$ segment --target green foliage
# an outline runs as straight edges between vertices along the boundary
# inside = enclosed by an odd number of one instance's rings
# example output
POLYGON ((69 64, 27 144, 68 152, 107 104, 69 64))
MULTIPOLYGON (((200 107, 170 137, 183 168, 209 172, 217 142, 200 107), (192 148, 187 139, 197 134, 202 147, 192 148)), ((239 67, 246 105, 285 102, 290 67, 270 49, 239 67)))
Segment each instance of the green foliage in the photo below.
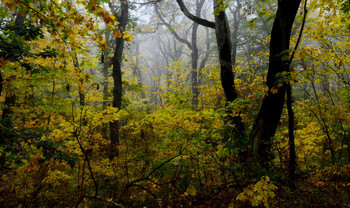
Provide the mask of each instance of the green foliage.
POLYGON ((214 12, 213 14, 217 16, 221 13, 219 12, 221 12, 225 11, 228 7, 229 6, 228 3, 230 0, 217 0, 217 5, 219 5, 214 8, 214 12))

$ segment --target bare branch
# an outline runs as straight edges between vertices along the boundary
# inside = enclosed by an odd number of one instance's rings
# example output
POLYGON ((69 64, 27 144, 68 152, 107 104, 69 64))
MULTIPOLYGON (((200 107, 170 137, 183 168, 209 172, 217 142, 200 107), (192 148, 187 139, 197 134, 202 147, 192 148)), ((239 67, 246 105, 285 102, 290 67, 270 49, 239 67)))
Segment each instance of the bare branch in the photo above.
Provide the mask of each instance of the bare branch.
POLYGON ((176 0, 178 4, 179 5, 181 10, 188 18, 197 23, 203 26, 208 27, 215 29, 215 22, 213 22, 203 19, 199 17, 195 16, 189 12, 189 11, 186 7, 182 0, 176 0))
POLYGON ((166 22, 162 16, 162 15, 159 11, 157 6, 155 6, 155 10, 158 17, 161 21, 163 25, 165 25, 178 41, 183 43, 187 45, 189 49, 193 50, 191 49, 193 48, 190 42, 185 39, 181 38, 174 30, 169 23, 166 22))

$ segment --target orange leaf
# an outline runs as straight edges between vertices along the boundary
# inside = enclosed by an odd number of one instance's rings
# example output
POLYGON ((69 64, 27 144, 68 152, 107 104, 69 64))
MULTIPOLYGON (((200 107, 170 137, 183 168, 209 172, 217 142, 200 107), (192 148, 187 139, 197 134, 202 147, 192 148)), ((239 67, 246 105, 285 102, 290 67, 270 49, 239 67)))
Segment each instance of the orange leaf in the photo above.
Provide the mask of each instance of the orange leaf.
POLYGON ((116 30, 118 31, 114 31, 112 35, 113 35, 113 37, 121 38, 122 36, 122 32, 121 34, 120 30, 116 30))

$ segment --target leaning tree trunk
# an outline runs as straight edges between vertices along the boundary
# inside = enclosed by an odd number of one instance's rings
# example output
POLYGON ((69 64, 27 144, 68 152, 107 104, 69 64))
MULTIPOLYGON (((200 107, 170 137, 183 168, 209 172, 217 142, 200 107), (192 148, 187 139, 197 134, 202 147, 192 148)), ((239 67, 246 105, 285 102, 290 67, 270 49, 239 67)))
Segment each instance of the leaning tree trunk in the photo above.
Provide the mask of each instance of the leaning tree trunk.
POLYGON ((260 164, 264 167, 268 168, 271 160, 272 159, 270 150, 271 144, 271 139, 275 134, 281 116, 284 103, 287 82, 282 82, 277 78, 281 73, 289 71, 289 47, 290 35, 294 20, 300 4, 301 0, 279 0, 277 12, 273 25, 271 36, 270 49, 269 66, 266 83, 269 89, 267 94, 264 98, 253 128, 252 138, 253 146, 253 152, 260 164))
MULTIPOLYGON (((112 106, 116 108, 121 109, 122 99, 122 75, 121 70, 122 58, 124 46, 124 41, 123 37, 119 37, 121 38, 116 38, 116 46, 112 64, 113 66, 112 76, 114 81, 113 96, 112 106)), ((110 136, 111 144, 110 149, 110 157, 111 159, 119 155, 119 133, 120 121, 114 121, 110 123, 110 136)), ((119 30, 125 31, 128 19, 129 11, 128 12, 129 6, 127 0, 120 0, 120 4, 121 12, 120 16, 118 16, 117 20, 120 24, 119 25, 119 30)))

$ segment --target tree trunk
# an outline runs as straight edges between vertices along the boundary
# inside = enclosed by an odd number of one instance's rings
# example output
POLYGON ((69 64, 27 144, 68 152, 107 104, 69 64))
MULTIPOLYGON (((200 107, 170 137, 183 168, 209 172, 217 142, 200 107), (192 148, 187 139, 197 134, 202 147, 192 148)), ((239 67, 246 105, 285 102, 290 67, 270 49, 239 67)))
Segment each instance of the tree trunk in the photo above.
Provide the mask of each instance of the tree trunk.
MULTIPOLYGON (((198 63, 199 55, 197 43, 197 35, 199 24, 195 22, 193 23, 192 34, 191 44, 192 46, 192 55, 191 53, 192 59, 192 70, 191 74, 192 80, 192 97, 193 95, 192 104, 196 106, 198 105, 199 90, 198 87, 198 73, 199 75, 198 68, 198 63)), ((196 0, 196 16, 199 17, 200 17, 201 13, 201 10, 204 4, 204 0, 199 0, 201 1, 196 0)))
POLYGON ((278 7, 271 34, 270 49, 269 66, 266 83, 269 89, 267 94, 264 98, 253 128, 252 138, 253 144, 253 152, 262 166, 268 168, 271 160, 272 159, 270 150, 271 144, 271 139, 275 134, 282 112, 284 102, 286 87, 286 83, 279 82, 278 77, 280 73, 289 71, 289 47, 290 35, 294 20, 301 0, 280 0, 278 3, 278 7), (277 92, 272 92, 272 89, 277 90, 277 92))
MULTIPOLYGON (((121 109, 122 99, 122 75, 121 70, 122 58, 124 46, 124 41, 123 37, 119 38, 116 38, 116 46, 112 64, 113 66, 113 70, 112 75, 114 82, 113 95, 113 99, 112 106, 116 108, 121 109)), ((111 142, 110 157, 112 160, 114 157, 119 155, 119 133, 120 121, 114 121, 110 123, 110 138, 111 142)), ((118 16, 117 20, 120 24, 118 29, 124 32, 127 24, 129 12, 129 8, 128 1, 124 0, 120 0, 120 4, 121 12, 120 16, 118 16)))
MULTIPOLYGON (((219 54, 220 65, 221 71, 221 81, 224 92, 226 98, 226 102, 228 103, 232 102, 238 97, 234 82, 235 75, 232 69, 232 60, 231 51, 232 47, 231 40, 230 31, 225 11, 220 11, 218 15, 215 15, 215 25, 216 37, 219 54)), ((240 116, 232 116, 232 110, 228 108, 228 115, 225 121, 234 125, 233 131, 228 133, 233 135, 227 135, 227 140, 229 136, 234 139, 238 143, 242 143, 245 138, 245 134, 244 125, 240 116)), ((214 9, 218 7, 219 5, 216 0, 214 0, 214 9)))
POLYGON ((192 60, 191 65, 191 78, 192 84, 191 82, 192 90, 192 104, 196 106, 198 105, 198 98, 199 94, 198 83, 198 69, 197 71, 198 65, 198 61, 199 57, 197 45, 197 32, 199 24, 195 23, 193 24, 192 33, 192 52, 191 56, 192 60))
POLYGON ((288 120, 288 124, 289 144, 289 184, 291 189, 295 189, 295 181, 296 177, 295 173, 296 169, 296 156, 295 147, 294 128, 294 113, 292 107, 292 87, 290 83, 286 85, 287 101, 287 106, 289 119, 288 120))
MULTIPOLYGON (((136 43, 135 59, 135 63, 133 69, 133 74, 137 79, 137 84, 140 86, 141 90, 141 98, 142 100, 146 98, 145 92, 144 92, 143 88, 142 79, 142 75, 141 71, 139 67, 139 58, 140 52, 139 47, 140 49, 140 43, 136 43)), ((146 104, 146 101, 143 103, 146 104)))

